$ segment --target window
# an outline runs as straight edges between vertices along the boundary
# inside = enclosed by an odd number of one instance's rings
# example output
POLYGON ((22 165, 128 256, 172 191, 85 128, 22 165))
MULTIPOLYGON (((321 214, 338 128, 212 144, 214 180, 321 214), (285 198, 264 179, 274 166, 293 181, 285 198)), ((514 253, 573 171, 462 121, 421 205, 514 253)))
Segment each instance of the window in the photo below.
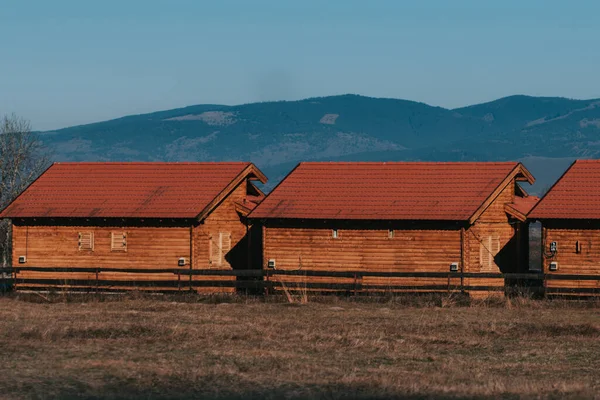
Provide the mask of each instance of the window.
POLYGON ((388 238, 390 239, 394 238, 394 236, 395 234, 393 229, 389 229, 388 232, 388 238))
POLYGON ((488 236, 484 237, 480 243, 480 258, 481 272, 495 272, 496 265, 494 260, 495 256, 499 253, 500 249, 500 242, 498 236, 488 236))
POLYGON ((209 264, 212 266, 221 266, 226 262, 225 257, 231 249, 231 234, 227 232, 220 232, 217 234, 210 235, 209 240, 209 253, 210 257, 209 264))
POLYGON ((338 229, 333 229, 332 232, 332 238, 337 239, 339 237, 338 234, 338 229))
POLYGON ((78 247, 79 251, 93 251, 94 249, 94 233, 92 232, 79 232, 78 247))
POLYGON ((111 235, 111 251, 118 252, 126 252, 127 250, 127 234, 124 232, 112 232, 111 235))

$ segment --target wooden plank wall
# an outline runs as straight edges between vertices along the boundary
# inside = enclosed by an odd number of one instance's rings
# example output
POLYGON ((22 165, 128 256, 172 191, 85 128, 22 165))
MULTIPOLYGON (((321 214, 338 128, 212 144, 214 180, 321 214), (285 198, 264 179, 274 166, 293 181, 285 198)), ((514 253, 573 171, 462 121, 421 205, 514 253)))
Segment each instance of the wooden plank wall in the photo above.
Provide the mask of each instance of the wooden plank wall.
MULTIPOLYGON (((235 211, 235 202, 242 202, 247 193, 247 181, 244 180, 202 223, 194 228, 193 236, 194 246, 193 269, 243 269, 247 268, 248 260, 248 249, 246 224, 241 219, 240 215, 235 211), (224 262, 220 265, 214 265, 210 263, 210 248, 209 244, 211 237, 216 238, 220 233, 231 235, 231 248, 224 256, 224 262)), ((195 276, 191 279, 200 280, 235 280, 235 277, 219 277, 195 276)), ((217 288, 216 291, 233 292, 235 288, 217 288)), ((203 291, 209 291, 208 288, 203 291)))
MULTIPOLYGON (((555 275, 567 275, 571 274, 592 275, 600 275, 600 229, 579 229, 574 224, 570 229, 564 228, 544 228, 545 244, 543 260, 543 269, 546 274, 555 275), (550 243, 554 241, 557 242, 557 254, 553 257, 550 256, 550 243), (558 271, 549 271, 550 263, 554 261, 558 263, 558 271), (576 242, 579 242, 581 249, 580 253, 576 253, 576 242)), ((579 280, 575 281, 567 280, 547 280, 546 287, 550 289, 555 288, 600 288, 600 281, 593 280, 589 281, 579 280)))
MULTIPOLYGON (((481 215, 467 231, 468 249, 468 258, 466 259, 465 272, 489 272, 498 273, 511 267, 506 265, 498 265, 502 263, 497 257, 498 253, 508 251, 512 256, 516 263, 517 258, 516 249, 507 248, 514 243, 515 229, 504 209, 504 204, 514 202, 515 190, 515 182, 513 181, 508 185, 481 215), (494 263, 491 269, 487 269, 481 258, 481 246, 482 242, 484 247, 483 252, 490 252, 494 259, 494 263), (498 248, 490 248, 488 237, 498 237, 499 243, 498 248)), ((503 286, 505 282, 501 279, 487 278, 471 278, 465 280, 465 284, 473 286, 503 286)), ((472 295, 477 295, 477 293, 472 293, 472 295)), ((518 272, 514 270, 510 272, 518 272)))
MULTIPOLYGON (((330 271, 362 271, 431 272, 448 272, 452 262, 461 262, 460 245, 460 229, 446 230, 424 229, 394 229, 394 238, 389 238, 389 229, 338 229, 338 239, 332 237, 332 228, 304 228, 266 227, 264 233, 264 262, 267 269, 268 259, 275 259, 277 269, 291 270, 304 269, 330 271)), ((360 282, 364 285, 377 285, 383 287, 394 285, 448 285, 448 279, 424 278, 394 278, 366 277, 360 282)), ((279 276, 275 278, 287 282, 301 282, 302 278, 309 282, 352 283, 353 279, 324 277, 312 277, 308 278, 279 276)))
MULTIPOLYGON (((91 267, 136 268, 176 268, 180 257, 190 258, 190 227, 130 227, 60 226, 26 226, 14 225, 13 230, 13 266, 28 265, 39 267, 91 267), (111 232, 127 232, 127 252, 111 251, 111 232), (78 249, 79 232, 94 232, 94 251, 78 249), (27 264, 19 264, 18 258, 23 255, 27 257, 27 264)), ((176 280, 175 274, 134 274, 105 272, 100 274, 100 279, 113 280, 176 280)), ((96 279, 95 274, 83 273, 52 273, 24 271, 18 277, 36 279, 96 279)))

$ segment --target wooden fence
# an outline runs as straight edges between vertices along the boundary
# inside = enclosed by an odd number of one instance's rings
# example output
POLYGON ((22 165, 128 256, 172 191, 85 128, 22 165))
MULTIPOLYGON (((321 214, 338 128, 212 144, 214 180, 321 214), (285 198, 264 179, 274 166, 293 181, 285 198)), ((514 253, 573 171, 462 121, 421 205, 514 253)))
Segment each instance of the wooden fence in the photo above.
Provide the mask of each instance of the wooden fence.
POLYGON ((304 270, 195 270, 184 268, 154 269, 57 267, 51 268, 46 267, 21 266, 17 267, 0 268, 0 292, 5 292, 13 288, 17 290, 41 290, 61 288, 70 291, 106 291, 115 292, 135 289, 168 292, 196 291, 202 288, 227 288, 253 290, 267 295, 287 285, 294 289, 300 288, 312 291, 329 291, 357 294, 387 291, 442 292, 524 292, 551 295, 569 294, 587 296, 600 294, 600 275, 576 275, 533 273, 473 273, 451 272, 389 272, 367 271, 326 271, 304 270), (388 278, 392 279, 408 278, 412 281, 421 278, 430 280, 434 278, 443 283, 418 285, 384 284, 362 284, 365 277, 388 278), (174 274, 171 279, 143 280, 127 280, 105 279, 103 273, 147 274, 174 274), (466 284, 470 278, 498 279, 500 285, 492 286, 479 286, 466 284), (581 287, 561 287, 557 285, 548 286, 548 281, 577 281, 589 283, 581 287), (51 277, 55 273, 92 274, 92 279, 76 279, 51 277), (331 278, 335 280, 343 279, 347 283, 335 283, 324 281, 316 282, 311 278, 331 278), (49 277, 23 277, 22 272, 36 272, 49 277), (289 283, 277 278, 286 276, 298 277, 300 281, 289 283), (592 281, 596 282, 592 285, 588 285, 592 281))

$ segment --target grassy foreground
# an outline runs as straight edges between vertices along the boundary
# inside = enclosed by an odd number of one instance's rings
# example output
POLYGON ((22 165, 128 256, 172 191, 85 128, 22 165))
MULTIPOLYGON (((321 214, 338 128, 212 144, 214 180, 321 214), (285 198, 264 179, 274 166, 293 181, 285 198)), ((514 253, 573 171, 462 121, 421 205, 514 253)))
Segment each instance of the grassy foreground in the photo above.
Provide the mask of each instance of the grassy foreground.
POLYGON ((412 398, 592 398, 600 396, 600 309, 596 303, 518 301, 466 306, 407 305, 394 301, 369 302, 334 299, 298 305, 243 299, 228 303, 155 297, 56 302, 36 302, 0 297, 0 398, 264 398, 271 399, 290 398, 412 398))

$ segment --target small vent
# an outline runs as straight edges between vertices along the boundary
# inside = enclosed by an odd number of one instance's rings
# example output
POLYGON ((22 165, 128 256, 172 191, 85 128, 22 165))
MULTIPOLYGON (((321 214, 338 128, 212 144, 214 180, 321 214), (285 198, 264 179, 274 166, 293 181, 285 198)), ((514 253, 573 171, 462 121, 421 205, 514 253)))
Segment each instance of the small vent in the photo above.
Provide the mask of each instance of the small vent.
POLYGON ((276 267, 276 260, 274 259, 269 259, 268 262, 268 268, 275 269, 276 267))
POLYGON ((456 263, 451 263, 450 266, 450 271, 453 272, 458 272, 459 268, 459 264, 455 262, 456 263))
POLYGON ((19 256, 18 260, 20 264, 23 264, 27 262, 27 260, 26 256, 19 256))
POLYGON ((558 263, 556 262, 551 262, 549 266, 549 270, 552 271, 557 271, 558 269, 558 263))
POLYGON ((576 241, 575 248, 576 253, 579 254, 581 253, 582 249, 581 250, 581 245, 579 241, 576 241))
POLYGON ((388 232, 388 238, 390 239, 394 238, 395 234, 394 230, 393 229, 389 229, 388 232))
POLYGON ((332 229, 332 238, 336 239, 339 238, 338 231, 338 229, 332 229))
POLYGON ((118 252, 126 252, 127 250, 127 234, 124 232, 112 232, 111 235, 111 251, 118 252))
POLYGON ((79 251, 93 251, 94 249, 94 233, 92 232, 79 232, 78 247, 79 251))

